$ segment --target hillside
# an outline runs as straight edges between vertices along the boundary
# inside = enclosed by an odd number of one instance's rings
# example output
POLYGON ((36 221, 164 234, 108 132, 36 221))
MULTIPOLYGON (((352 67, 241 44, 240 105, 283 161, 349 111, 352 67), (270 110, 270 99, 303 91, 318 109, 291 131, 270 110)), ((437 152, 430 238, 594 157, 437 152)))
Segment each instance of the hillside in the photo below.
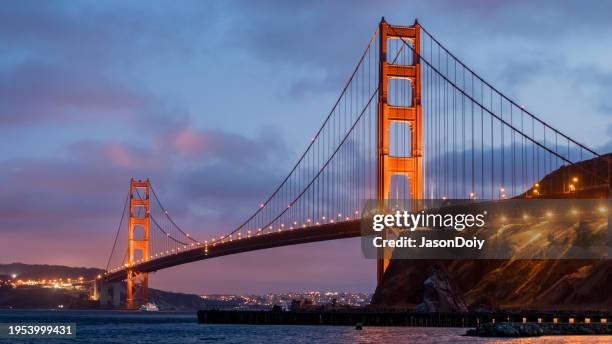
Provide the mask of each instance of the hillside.
MULTIPOLYGON (((455 312, 464 310, 479 311, 506 309, 568 310, 593 310, 612 311, 612 293, 609 288, 612 283, 612 260, 454 260, 408 260, 394 259, 390 264, 372 299, 372 305, 377 306, 407 308, 422 310, 455 312)), ((578 198, 607 198, 609 188, 605 181, 608 177, 607 159, 612 158, 609 154, 598 158, 588 160, 570 167, 563 167, 551 173, 539 182, 543 194, 540 198, 557 198, 561 196, 564 185, 562 181, 579 174, 580 170, 594 171, 589 176, 583 177, 576 191, 578 198)), ((529 245, 539 245, 539 240, 532 240, 529 245)), ((538 228, 527 228, 537 234, 538 228)))
POLYGON ((104 269, 79 267, 71 267, 56 265, 43 265, 33 264, 11 263, 9 264, 0 264, 0 275, 11 275, 15 274, 22 279, 49 279, 70 278, 75 279, 82 276, 85 280, 92 280, 99 274, 103 273, 104 269))
POLYGON ((389 307, 412 308, 433 311, 460 311, 462 302, 470 311, 482 311, 504 309, 573 310, 612 310, 612 293, 608 292, 612 281, 612 261, 568 260, 467 260, 445 261, 407 260, 392 260, 383 281, 378 287, 372 300, 373 305, 389 307))
MULTIPOLYGON (((97 302, 88 300, 87 291, 77 290, 35 287, 13 288, 6 286, 0 286, 0 308, 37 309, 57 308, 60 304, 66 309, 85 309, 98 308, 97 302)), ((68 278, 75 279, 82 277, 86 280, 92 280, 104 270, 96 268, 73 267, 54 265, 43 265, 16 263, 0 264, 0 276, 6 276, 17 275, 18 279, 26 280, 30 279, 34 280, 68 278)), ((202 299, 197 295, 171 292, 149 288, 149 300, 157 305, 161 310, 170 311, 192 311, 204 308, 211 307, 210 302, 202 299)))

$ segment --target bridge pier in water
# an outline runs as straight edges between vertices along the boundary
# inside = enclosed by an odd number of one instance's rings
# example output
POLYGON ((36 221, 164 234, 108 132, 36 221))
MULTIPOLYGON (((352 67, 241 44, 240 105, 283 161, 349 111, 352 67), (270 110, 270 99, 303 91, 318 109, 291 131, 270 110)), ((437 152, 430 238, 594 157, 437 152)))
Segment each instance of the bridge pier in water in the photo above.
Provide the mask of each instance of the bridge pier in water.
POLYGON ((102 280, 94 280, 93 295, 92 299, 98 300, 101 308, 105 308, 111 306, 114 308, 121 308, 121 294, 123 287, 123 282, 113 282, 109 283, 102 280))

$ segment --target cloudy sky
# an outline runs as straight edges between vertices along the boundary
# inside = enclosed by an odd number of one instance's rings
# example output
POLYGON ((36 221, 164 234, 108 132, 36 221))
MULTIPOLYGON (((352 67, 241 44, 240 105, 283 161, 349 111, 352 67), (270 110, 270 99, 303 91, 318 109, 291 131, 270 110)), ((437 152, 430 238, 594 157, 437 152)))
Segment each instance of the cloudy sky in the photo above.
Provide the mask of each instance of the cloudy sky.
MULTIPOLYGON (((456 55, 500 89, 557 128, 601 152, 610 150, 612 101, 612 3, 605 1, 455 1, 180 1, 0 1, 0 255, 0 263, 21 262, 105 267, 130 177, 151 178, 160 197, 182 227, 201 237, 227 232, 264 199, 292 166, 326 115, 383 14, 391 24, 411 24, 415 17, 456 55)), ((156 273, 152 277, 153 287, 188 292, 256 293, 307 289, 373 291, 375 284, 375 262, 362 258, 358 239, 274 249, 194 263, 156 273)))

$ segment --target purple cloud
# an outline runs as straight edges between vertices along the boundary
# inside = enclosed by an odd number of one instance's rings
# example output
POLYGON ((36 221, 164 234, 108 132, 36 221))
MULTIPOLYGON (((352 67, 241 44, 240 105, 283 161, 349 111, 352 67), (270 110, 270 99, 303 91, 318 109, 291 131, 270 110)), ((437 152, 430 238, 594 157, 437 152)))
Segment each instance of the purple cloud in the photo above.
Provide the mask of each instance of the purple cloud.
POLYGON ((112 80, 104 74, 93 69, 76 73, 71 68, 31 63, 24 63, 10 70, 0 71, 0 124, 7 125, 20 125, 47 122, 71 120, 82 121, 102 121, 112 117, 133 113, 146 106, 146 97, 137 94, 121 83, 112 80))

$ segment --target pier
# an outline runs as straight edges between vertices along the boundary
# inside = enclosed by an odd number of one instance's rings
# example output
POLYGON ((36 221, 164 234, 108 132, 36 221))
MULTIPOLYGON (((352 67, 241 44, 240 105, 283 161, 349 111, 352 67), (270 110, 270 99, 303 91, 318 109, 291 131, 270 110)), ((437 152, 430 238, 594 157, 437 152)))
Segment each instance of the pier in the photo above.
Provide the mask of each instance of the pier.
POLYGON ((199 324, 243 324, 266 325, 319 325, 342 326, 354 326, 359 323, 365 326, 431 327, 476 327, 486 323, 506 322, 517 323, 564 324, 608 324, 612 317, 611 313, 591 312, 567 312, 553 313, 531 312, 501 313, 435 313, 392 311, 379 311, 367 309, 358 309, 354 310, 302 311, 280 311, 276 310, 264 311, 207 310, 200 310, 197 314, 199 324))

